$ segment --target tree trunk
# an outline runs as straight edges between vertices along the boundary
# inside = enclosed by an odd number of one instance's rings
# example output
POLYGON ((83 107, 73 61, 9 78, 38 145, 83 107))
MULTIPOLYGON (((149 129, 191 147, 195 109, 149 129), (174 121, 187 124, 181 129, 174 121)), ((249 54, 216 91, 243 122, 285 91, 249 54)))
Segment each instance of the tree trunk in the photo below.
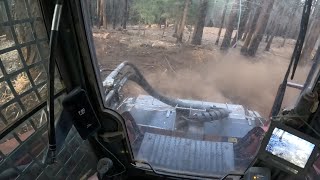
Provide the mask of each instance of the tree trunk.
POLYGON ((263 4, 263 11, 260 15, 258 19, 258 22, 257 27, 251 40, 250 44, 248 48, 247 53, 249 56, 253 56, 255 55, 261 41, 265 30, 268 22, 273 5, 275 0, 265 0, 263 4))
POLYGON ((244 41, 246 38, 248 34, 249 33, 245 32, 242 37, 241 40, 242 41, 244 41))
MULTIPOLYGON (((24 53, 26 49, 27 53, 26 51, 27 56, 25 56, 25 60, 27 64, 32 64, 37 61, 38 55, 38 51, 36 46, 27 46, 26 48, 22 48, 22 53, 24 53)), ((38 7, 38 2, 36 1, 28 0, 30 1, 26 1, 26 3, 29 3, 29 10, 32 17, 37 17, 41 16, 41 13, 37 7, 38 7)), ((34 28, 35 32, 34 33, 38 32, 42 32, 44 33, 43 35, 46 35, 42 28, 39 27, 34 24, 34 28)), ((26 39, 24 40, 32 39, 33 35, 28 31, 26 31, 24 36, 25 36, 26 39)), ((41 34, 37 34, 37 38, 40 38, 41 34)), ((37 69, 39 68, 36 68, 33 70, 37 69)), ((21 2, 20 0, 19 2, 21 2)), ((23 14, 23 11, 22 12, 23 14)), ((18 38, 19 40, 19 37, 18 38)), ((31 70, 30 71, 31 73, 31 70)))
POLYGON ((89 18, 88 18, 90 26, 93 26, 92 16, 93 18, 92 9, 92 5, 91 0, 87 0, 86 3, 86 4, 88 7, 88 11, 87 11, 89 15, 89 18))
POLYGON ((183 12, 183 16, 182 17, 179 28, 177 31, 177 41, 175 42, 180 43, 182 42, 183 34, 184 29, 187 16, 189 5, 191 1, 189 0, 185 0, 185 4, 183 12))
POLYGON ((306 36, 305 42, 300 59, 300 65, 304 65, 310 60, 312 53, 312 52, 319 37, 320 31, 320 5, 318 5, 315 10, 316 15, 315 13, 311 26, 309 26, 308 32, 306 36))
POLYGON ((116 5, 115 5, 117 0, 113 0, 112 4, 113 2, 113 9, 112 7, 113 13, 113 29, 117 28, 116 27, 117 19, 117 12, 116 5))
POLYGON ((253 17, 252 21, 249 26, 250 28, 246 36, 246 38, 244 44, 241 49, 241 53, 244 55, 247 55, 247 50, 254 32, 256 28, 258 19, 262 9, 262 6, 258 6, 253 16, 253 17))
POLYGON ((124 6, 124 10, 123 25, 123 29, 126 29, 128 16, 128 0, 124 0, 124 4, 125 2, 124 6))
POLYGON ((187 42, 189 42, 190 39, 192 34, 192 26, 191 24, 188 28, 189 35, 188 38, 187 42))
POLYGON ((286 42, 286 38, 285 36, 280 47, 284 47, 286 42))
POLYGON ((222 29, 224 24, 226 12, 229 0, 226 0, 224 8, 222 15, 220 27, 218 32, 218 36, 216 41, 215 44, 216 45, 220 44, 219 43, 219 41, 222 29))
POLYGON ((285 26, 284 25, 284 30, 283 41, 280 47, 284 47, 287 36, 287 30, 290 29, 291 29, 292 25, 291 23, 294 19, 297 12, 298 6, 299 8, 299 3, 298 3, 293 7, 292 12, 292 14, 287 15, 290 17, 287 22, 285 26))
POLYGON ((106 29, 105 19, 106 21, 105 12, 105 0, 99 0, 99 18, 98 23, 99 21, 98 25, 99 23, 98 28, 100 29, 102 25, 104 29, 105 27, 106 29))
POLYGON ((220 50, 228 50, 229 46, 230 48, 232 34, 234 29, 234 26, 236 22, 237 18, 239 2, 239 0, 234 0, 233 6, 232 7, 231 12, 229 16, 228 23, 227 25, 225 34, 221 45, 220 50))
POLYGON ((138 36, 140 37, 141 26, 141 22, 139 18, 138 27, 138 36))
POLYGON ((101 5, 101 9, 103 10, 101 10, 103 14, 102 15, 102 20, 103 28, 106 29, 107 29, 107 20, 106 5, 106 0, 100 0, 102 1, 101 5))
POLYGON ((271 35, 267 34, 265 40, 266 43, 270 42, 269 41, 270 36, 271 35))
POLYGON ((179 22, 178 17, 175 21, 174 28, 174 32, 172 36, 175 37, 177 37, 177 33, 179 28, 179 22))
POLYGON ((290 19, 289 19, 287 24, 285 26, 283 32, 284 30, 283 39, 283 40, 280 47, 284 47, 286 41, 287 35, 287 31, 290 25, 289 22, 292 22, 290 21, 294 18, 290 19))
POLYGON ((238 35, 238 33, 237 31, 233 39, 232 40, 231 45, 232 47, 236 47, 237 39, 237 37, 240 38, 238 35))
MULTIPOLYGON (((266 37, 265 42, 267 43, 269 39, 270 35, 272 35, 272 31, 273 32, 276 25, 275 21, 279 21, 279 19, 271 19, 266 28, 265 33, 266 37)), ((276 16, 274 17, 278 17, 280 16, 276 16)))
MULTIPOLYGON (((0 36, 3 35, 7 36, 5 37, 6 39, 11 41, 13 40, 10 28, 9 26, 0 26, 0 36)), ((7 21, 7 17, 6 13, 5 8, 4 6, 0 6, 0 22, 4 22, 7 21)))
MULTIPOLYGON (((267 44, 264 50, 267 51, 269 51, 271 47, 272 42, 274 37, 275 36, 279 33, 281 24, 278 22, 276 26, 275 28, 274 26, 274 31, 272 31, 271 35, 266 36, 268 37, 268 41, 266 38, 267 44)), ((282 13, 281 15, 283 15, 282 13)), ((280 15, 279 17, 281 17, 280 15)))
MULTIPOLYGON (((318 5, 319 7, 319 2, 320 1, 317 0, 313 1, 311 9, 311 12, 309 22, 314 20, 317 16, 319 10, 318 5)), ((308 30, 310 26, 311 25, 308 25, 308 30)))
MULTIPOLYGON (((271 29, 269 30, 273 30, 269 35, 268 33, 266 40, 267 44, 265 48, 265 51, 269 51, 271 47, 272 42, 274 38, 274 36, 280 35, 279 34, 279 33, 281 30, 282 24, 281 19, 285 13, 285 7, 286 6, 282 6, 279 10, 275 17, 277 17, 277 22, 273 21, 269 28, 271 29), (270 37, 271 35, 271 39, 270 37)), ((288 9, 286 10, 287 12, 288 10, 288 9)))
POLYGON ((319 37, 320 31, 320 20, 317 20, 315 19, 316 22, 311 26, 310 31, 311 32, 307 37, 305 41, 306 42, 303 48, 303 52, 302 50, 300 65, 304 65, 309 61, 312 54, 312 52, 319 37))
POLYGON ((242 37, 245 30, 246 23, 248 20, 252 5, 252 4, 251 0, 247 0, 242 7, 242 9, 246 9, 241 13, 240 23, 239 26, 239 30, 238 28, 237 33, 235 37, 234 37, 232 42, 231 45, 234 46, 237 42, 242 37))
POLYGON ((268 39, 266 47, 265 46, 265 51, 269 51, 271 47, 272 42, 274 37, 274 35, 270 35, 272 36, 268 39))
POLYGON ((165 34, 165 31, 167 27, 166 24, 163 29, 162 35, 161 38, 164 38, 165 34))
POLYGON ((200 4, 199 11, 198 11, 199 13, 197 23, 195 28, 194 29, 193 37, 191 43, 195 45, 200 45, 202 40, 203 31, 205 24, 205 20, 207 12, 208 6, 208 0, 202 0, 200 4))
POLYGON ((103 0, 97 0, 97 25, 98 29, 100 29, 102 24, 102 20, 101 20, 103 12, 101 12, 102 8, 101 9, 101 4, 103 0))
POLYGON ((238 37, 241 38, 245 30, 246 24, 249 18, 250 13, 252 10, 252 0, 247 0, 245 4, 246 9, 245 10, 242 15, 240 22, 239 33, 238 37))
POLYGON ((248 33, 250 30, 251 24, 252 26, 252 21, 253 21, 256 10, 254 8, 254 11, 251 11, 248 19, 245 26, 244 33, 241 40, 244 41, 245 41, 246 38, 248 33))
MULTIPOLYGON (((14 26, 14 27, 18 42, 15 43, 23 44, 28 42, 34 39, 33 35, 32 35, 31 31, 28 31, 28 28, 26 23, 21 23, 23 24, 18 24, 14 26)), ((11 12, 14 20, 19 20, 24 19, 28 17, 26 9, 25 1, 18 0, 14 0, 12 3, 12 8, 11 12)), ((32 64, 36 57, 36 49, 29 45, 24 48, 20 48, 27 64, 32 64)), ((31 8, 37 6, 37 4, 33 4, 36 2, 30 2, 30 9, 32 17, 35 17, 40 16, 35 9, 37 8, 31 8)), ((11 38, 11 31, 9 31, 10 35, 6 37, 11 38)))

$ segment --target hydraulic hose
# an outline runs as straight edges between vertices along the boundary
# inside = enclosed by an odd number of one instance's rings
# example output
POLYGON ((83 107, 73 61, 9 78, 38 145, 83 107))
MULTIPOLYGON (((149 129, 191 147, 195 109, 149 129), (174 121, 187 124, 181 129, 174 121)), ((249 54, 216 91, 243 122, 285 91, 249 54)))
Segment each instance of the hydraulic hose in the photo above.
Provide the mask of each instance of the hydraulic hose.
POLYGON ((49 70, 48 77, 49 81, 47 87, 48 85, 48 92, 47 107, 49 116, 48 117, 48 140, 49 144, 48 151, 45 158, 45 162, 49 164, 53 164, 55 162, 56 156, 56 141, 55 130, 54 109, 54 95, 55 63, 55 53, 58 42, 58 37, 59 25, 61 16, 63 0, 57 0, 54 11, 51 29, 49 46, 50 48, 50 53, 48 67, 48 72, 49 70))
POLYGON ((227 117, 229 115, 230 111, 224 108, 219 108, 215 106, 211 105, 197 104, 185 102, 178 99, 168 97, 163 95, 154 89, 148 82, 144 77, 137 67, 133 64, 126 61, 122 63, 111 73, 112 77, 108 76, 105 81, 105 83, 109 77, 109 82, 114 82, 116 77, 122 69, 123 70, 126 66, 131 68, 129 69, 130 73, 126 73, 126 74, 119 82, 120 86, 119 84, 114 85, 116 89, 124 85, 125 81, 130 80, 138 84, 139 85, 148 93, 153 97, 162 102, 169 105, 174 107, 185 108, 199 109, 203 109, 216 115, 220 117, 218 117, 212 116, 213 119, 219 119, 227 117), (217 111, 218 112, 213 112, 213 111, 217 111), (133 72, 130 71, 133 70, 133 72))

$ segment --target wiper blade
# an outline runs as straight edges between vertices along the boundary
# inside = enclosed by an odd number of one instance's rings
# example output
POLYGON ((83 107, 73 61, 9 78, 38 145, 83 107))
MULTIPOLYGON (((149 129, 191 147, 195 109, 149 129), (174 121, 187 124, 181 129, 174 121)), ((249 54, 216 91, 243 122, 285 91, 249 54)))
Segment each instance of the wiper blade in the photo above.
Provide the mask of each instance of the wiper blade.
POLYGON ((293 69, 292 71, 291 80, 293 79, 298 63, 299 62, 302 49, 307 31, 309 19, 310 13, 311 12, 312 0, 306 0, 303 8, 303 12, 301 20, 299 36, 298 37, 294 51, 292 57, 292 61, 294 61, 293 69))

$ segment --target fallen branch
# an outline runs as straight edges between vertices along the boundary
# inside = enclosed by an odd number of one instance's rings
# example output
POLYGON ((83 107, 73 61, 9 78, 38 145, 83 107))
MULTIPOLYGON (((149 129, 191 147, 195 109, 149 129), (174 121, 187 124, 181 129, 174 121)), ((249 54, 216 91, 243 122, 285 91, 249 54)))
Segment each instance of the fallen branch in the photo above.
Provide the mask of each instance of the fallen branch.
POLYGON ((175 73, 176 73, 176 72, 171 65, 166 56, 164 56, 167 63, 171 70, 175 73))

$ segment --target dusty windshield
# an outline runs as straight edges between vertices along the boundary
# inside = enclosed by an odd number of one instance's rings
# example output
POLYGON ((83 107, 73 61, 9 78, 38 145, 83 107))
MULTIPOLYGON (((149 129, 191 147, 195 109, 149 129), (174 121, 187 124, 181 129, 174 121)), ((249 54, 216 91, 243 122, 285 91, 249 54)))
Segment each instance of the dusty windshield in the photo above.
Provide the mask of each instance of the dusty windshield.
MULTIPOLYGON (((125 119, 131 146, 136 160, 150 164, 153 168, 160 171, 207 176, 219 176, 229 173, 242 173, 253 159, 259 147, 264 131, 261 127, 265 126, 278 88, 287 69, 299 32, 304 2, 300 0, 286 1, 261 0, 97 0, 95 1, 86 1, 86 10, 89 15, 88 19, 93 36, 105 97, 105 106, 117 110, 125 119)), ((303 49, 299 68, 292 82, 303 85, 310 68, 319 33, 309 30, 305 38, 310 39, 303 49)), ((288 88, 282 107, 292 107, 300 91, 293 88, 288 88)), ((320 12, 318 2, 312 6, 311 22, 316 22, 320 12)))

